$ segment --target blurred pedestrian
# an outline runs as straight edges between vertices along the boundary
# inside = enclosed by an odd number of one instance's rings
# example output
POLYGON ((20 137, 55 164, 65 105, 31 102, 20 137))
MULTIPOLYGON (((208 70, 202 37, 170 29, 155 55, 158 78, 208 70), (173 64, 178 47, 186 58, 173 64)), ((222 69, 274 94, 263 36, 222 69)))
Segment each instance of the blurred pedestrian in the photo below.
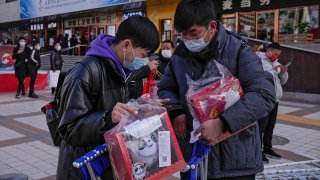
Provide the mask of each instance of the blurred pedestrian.
POLYGON ((278 110, 278 106, 279 100, 282 96, 283 91, 282 86, 286 83, 288 79, 288 75, 287 68, 278 62, 278 58, 281 53, 281 47, 279 43, 274 42, 267 46, 266 52, 259 52, 256 54, 260 57, 264 70, 269 72, 273 76, 275 88, 276 96, 276 104, 266 118, 259 120, 260 136, 260 140, 261 138, 263 152, 262 156, 264 163, 268 163, 269 161, 266 155, 273 158, 281 158, 281 155, 275 152, 272 148, 272 140, 274 128, 276 123, 276 119, 278 110))
POLYGON ((61 47, 63 50, 62 54, 66 55, 68 51, 64 50, 66 49, 70 46, 68 45, 69 41, 69 34, 66 33, 62 39, 61 47))
POLYGON ((35 41, 33 45, 33 50, 32 48, 31 52, 29 56, 28 65, 28 71, 30 76, 29 93, 29 97, 34 98, 38 98, 34 91, 35 81, 36 83, 37 73, 38 71, 41 66, 40 51, 40 45, 39 41, 35 41))
POLYGON ((72 37, 70 39, 70 47, 73 49, 70 50, 71 54, 71 55, 75 55, 75 50, 77 43, 78 45, 77 39, 74 34, 73 36, 72 34, 72 37))
POLYGON ((63 63, 64 62, 61 55, 61 47, 60 43, 56 42, 54 45, 54 49, 50 54, 50 75, 49 73, 50 79, 50 85, 52 92, 52 96, 55 92, 56 88, 59 74, 62 69, 63 63))
POLYGON ((174 44, 173 42, 169 40, 166 40, 162 42, 161 48, 159 52, 159 62, 158 71, 162 74, 163 74, 168 63, 169 63, 174 52, 174 44))
POLYGON ((20 37, 18 41, 18 45, 13 51, 13 59, 15 59, 14 70, 15 68, 15 75, 18 79, 18 86, 16 96, 17 100, 18 99, 22 96, 19 95, 25 96, 24 81, 25 79, 28 75, 27 66, 28 58, 30 53, 30 49, 26 44, 26 38, 22 37, 20 37))

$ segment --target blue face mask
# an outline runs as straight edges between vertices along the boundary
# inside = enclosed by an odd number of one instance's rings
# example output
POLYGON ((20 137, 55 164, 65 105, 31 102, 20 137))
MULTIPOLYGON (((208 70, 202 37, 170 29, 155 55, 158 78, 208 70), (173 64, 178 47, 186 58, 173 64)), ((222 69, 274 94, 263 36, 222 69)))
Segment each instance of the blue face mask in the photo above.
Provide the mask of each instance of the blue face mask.
POLYGON ((208 46, 209 42, 206 43, 204 40, 204 38, 206 35, 208 31, 207 29, 207 31, 203 37, 196 40, 187 40, 185 39, 183 40, 188 50, 192 52, 199 52, 204 49, 208 46))
POLYGON ((132 71, 139 69, 144 66, 147 65, 148 61, 149 63, 149 59, 148 57, 144 58, 140 58, 135 56, 133 49, 132 47, 132 51, 134 58, 133 62, 131 63, 128 62, 125 57, 125 53, 124 56, 124 61, 123 66, 128 69, 132 71))

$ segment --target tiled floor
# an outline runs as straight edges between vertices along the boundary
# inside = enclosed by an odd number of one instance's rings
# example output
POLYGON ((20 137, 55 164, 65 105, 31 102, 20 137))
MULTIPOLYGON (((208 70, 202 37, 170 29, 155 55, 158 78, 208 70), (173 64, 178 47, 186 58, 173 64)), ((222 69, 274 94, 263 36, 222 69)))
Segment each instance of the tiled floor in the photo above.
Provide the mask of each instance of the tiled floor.
POLYGON ((24 135, 12 130, 2 126, 0 126, 0 141, 1 141, 17 138, 24 137, 24 135))
POLYGON ((15 115, 29 113, 35 112, 39 112, 40 108, 48 102, 41 100, 32 100, 34 101, 20 102, 16 102, 8 104, 0 104, 0 115, 5 116, 15 115))
MULTIPOLYGON (((56 170, 58 155, 58 149, 52 145, 44 115, 40 112, 40 108, 52 99, 49 91, 36 92, 39 94, 39 99, 32 99, 25 97, 18 100, 14 98, 14 93, 0 93, 0 175, 10 173, 24 173, 29 176, 29 179, 55 179, 56 170)), ((265 166, 267 171, 275 165, 320 158, 320 124, 317 126, 291 122, 287 119, 279 119, 274 132, 275 135, 289 139, 289 143, 275 146, 276 150, 284 157, 278 160, 270 159, 270 163, 265 166)), ((320 105, 307 104, 296 102, 280 101, 279 114, 288 114, 292 116, 311 119, 318 122, 320 115, 320 105)), ((314 165, 296 165, 290 167, 286 166, 279 168, 291 168, 314 167, 314 165)), ((179 172, 169 178, 171 180, 179 179, 179 172)))
POLYGON ((14 118, 14 120, 18 121, 25 124, 47 131, 49 131, 48 128, 46 121, 46 119, 44 115, 42 113, 41 115, 29 116, 17 118, 14 118))

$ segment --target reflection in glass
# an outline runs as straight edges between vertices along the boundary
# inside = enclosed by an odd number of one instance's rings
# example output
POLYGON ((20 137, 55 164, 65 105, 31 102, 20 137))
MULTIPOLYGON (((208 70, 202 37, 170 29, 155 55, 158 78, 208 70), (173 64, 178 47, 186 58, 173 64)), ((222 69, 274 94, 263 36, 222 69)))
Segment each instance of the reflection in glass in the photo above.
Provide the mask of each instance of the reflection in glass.
POLYGON ((280 9, 279 20, 279 33, 286 34, 291 34, 296 33, 294 34, 309 32, 314 33, 318 30, 319 16, 319 6, 310 6, 308 7, 299 7, 283 9, 280 9))
POLYGON ((255 14, 240 14, 239 17, 239 34, 242 36, 253 38, 255 38, 255 21, 255 14))
POLYGON ((235 23, 236 25, 236 19, 235 17, 231 17, 229 18, 223 18, 223 24, 226 29, 230 31, 235 32, 236 30, 235 23))
POLYGON ((260 13, 262 14, 258 14, 258 19, 257 34, 257 38, 262 40, 269 41, 273 42, 274 40, 274 13, 260 13))

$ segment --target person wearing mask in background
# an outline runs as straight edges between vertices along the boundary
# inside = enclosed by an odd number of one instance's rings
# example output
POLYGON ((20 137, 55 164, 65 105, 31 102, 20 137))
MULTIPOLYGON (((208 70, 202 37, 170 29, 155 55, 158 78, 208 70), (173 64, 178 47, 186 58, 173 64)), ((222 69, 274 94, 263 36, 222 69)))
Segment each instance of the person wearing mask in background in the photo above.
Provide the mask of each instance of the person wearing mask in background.
MULTIPOLYGON (((61 69, 62 71, 63 62, 64 62, 61 55, 61 47, 60 43, 56 42, 54 45, 54 49, 50 54, 50 70, 54 72, 58 71, 60 73, 61 69)), ((53 83, 51 84, 50 84, 52 92, 52 96, 55 92, 57 83, 53 83)))
MULTIPOLYGON (((238 78, 243 90, 244 95, 240 100, 223 112, 216 118, 208 120, 201 124, 199 128, 195 130, 194 136, 201 133, 200 138, 208 144, 215 144, 211 149, 208 155, 209 160, 208 167, 208 179, 231 180, 255 180, 255 174, 263 171, 263 166, 260 141, 259 128, 257 124, 223 141, 219 142, 217 138, 222 132, 226 131, 234 133, 266 116, 274 106, 275 102, 275 95, 273 79, 270 73, 264 71, 259 58, 256 54, 252 52, 250 47, 246 46, 244 39, 236 34, 226 30, 221 22, 217 21, 212 0, 183 0, 177 6, 174 18, 174 27, 176 31, 182 34, 182 41, 176 49, 171 61, 168 65, 163 76, 158 85, 158 92, 159 98, 170 98, 170 103, 166 104, 168 108, 168 112, 182 152, 186 161, 190 160, 193 144, 190 144, 190 132, 193 131, 193 117, 190 113, 185 95, 188 90, 186 74, 193 80, 198 80, 203 74, 210 63, 215 60, 229 70, 231 74, 238 78)), ((182 173, 180 179, 185 179, 187 174, 182 173)))
POLYGON ((162 74, 164 74, 165 69, 168 63, 169 63, 174 52, 174 44, 173 42, 169 40, 166 40, 162 42, 162 44, 161 48, 159 52, 159 62, 158 71, 162 74))
POLYGON ((257 52, 257 55, 260 57, 264 70, 269 72, 273 77, 275 86, 276 96, 276 104, 267 117, 263 119, 258 121, 259 123, 261 143, 263 148, 262 154, 263 162, 268 163, 269 161, 266 155, 269 157, 278 159, 281 158, 281 155, 272 150, 272 138, 277 116, 279 99, 282 97, 283 90, 282 87, 288 80, 288 76, 287 67, 282 65, 278 62, 278 58, 281 53, 281 47, 279 43, 274 42, 266 47, 266 52, 257 52))
MULTIPOLYGON (((59 156, 56 179, 61 179, 65 180, 74 179, 81 179, 81 175, 79 169, 73 167, 72 162, 98 145, 105 143, 103 136, 104 132, 109 130, 122 120, 123 116, 130 114, 135 114, 138 112, 127 105, 128 100, 127 84, 126 80, 130 77, 129 72, 125 72, 124 66, 129 69, 129 65, 135 64, 136 60, 145 62, 146 57, 157 49, 159 45, 159 33, 155 25, 147 18, 139 15, 135 15, 126 19, 120 24, 115 37, 109 35, 103 34, 99 36, 91 43, 91 47, 86 54, 87 62, 91 63, 99 69, 100 78, 97 80, 100 87, 98 93, 100 97, 96 100, 92 100, 92 88, 94 69, 87 69, 82 63, 77 63, 67 74, 61 87, 60 108, 59 113, 61 120, 58 130, 61 137, 63 139, 59 150, 59 156)), ((114 179, 111 166, 99 177, 105 180, 114 179)), ((145 64, 140 64, 134 68, 139 69, 145 64)))
POLYGON ((26 44, 26 38, 22 37, 20 37, 18 41, 18 46, 13 50, 13 54, 12 58, 15 59, 14 70, 15 68, 15 75, 18 79, 19 82, 17 90, 16 97, 18 100, 21 96, 20 95, 20 92, 22 96, 25 96, 24 81, 25 79, 28 75, 27 67, 28 59, 30 53, 30 49, 26 44))
POLYGON ((150 62, 148 57, 146 58, 135 61, 134 62, 130 64, 126 64, 125 70, 127 71, 125 72, 130 72, 132 77, 133 77, 128 86, 129 91, 129 95, 130 99, 133 98, 135 99, 141 96, 143 92, 143 79, 148 77, 151 72, 155 71, 158 67, 158 61, 156 60, 150 60, 150 62))
POLYGON ((35 41, 33 45, 33 50, 32 48, 31 52, 29 56, 28 65, 28 71, 30 76, 29 93, 29 97, 34 98, 38 98, 38 97, 34 92, 34 88, 37 75, 37 73, 40 67, 41 67, 40 52, 40 43, 37 41, 35 41))

